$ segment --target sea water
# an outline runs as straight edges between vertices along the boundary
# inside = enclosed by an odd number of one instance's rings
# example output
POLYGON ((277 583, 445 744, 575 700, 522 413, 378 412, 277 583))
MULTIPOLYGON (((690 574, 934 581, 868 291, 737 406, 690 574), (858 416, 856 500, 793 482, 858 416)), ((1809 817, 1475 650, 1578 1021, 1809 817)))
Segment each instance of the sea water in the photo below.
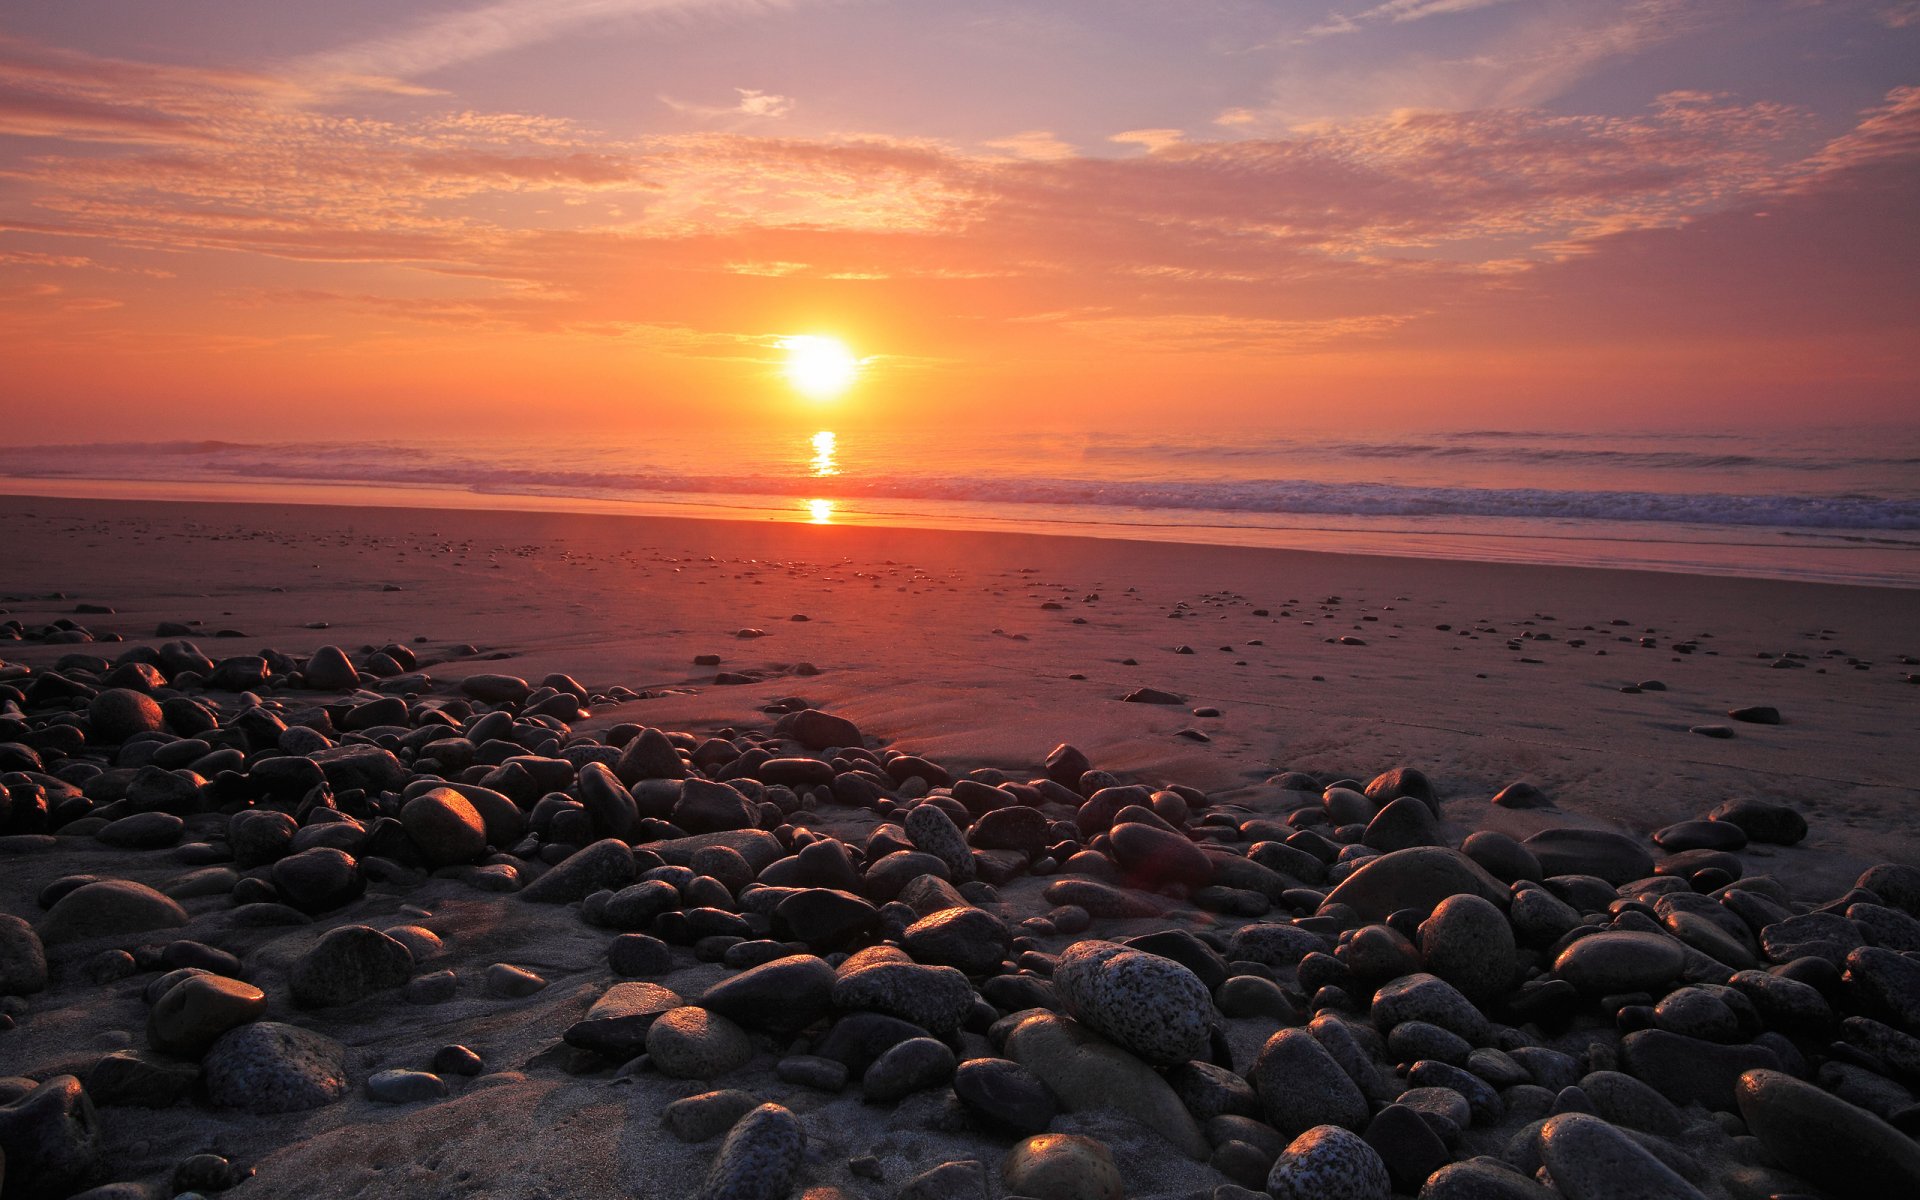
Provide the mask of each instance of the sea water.
POLYGON ((1765 433, 1578 433, 1486 429, 1355 437, 1268 433, 1220 435, 919 433, 820 428, 508 442, 148 442, 0 448, 4 491, 88 493, 81 481, 122 481, 99 494, 273 499, 302 485, 325 485, 326 499, 391 503, 413 494, 458 492, 483 507, 541 506, 807 522, 994 529, 1465 559, 1620 567, 1920 587, 1920 431, 1851 429, 1765 433))

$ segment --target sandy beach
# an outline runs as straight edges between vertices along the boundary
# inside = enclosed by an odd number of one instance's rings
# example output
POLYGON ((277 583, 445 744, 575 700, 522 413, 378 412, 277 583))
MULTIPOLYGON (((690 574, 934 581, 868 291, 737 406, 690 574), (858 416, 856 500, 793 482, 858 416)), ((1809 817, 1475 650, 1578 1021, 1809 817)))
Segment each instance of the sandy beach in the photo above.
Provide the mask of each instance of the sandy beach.
MULTIPOLYGON (((1920 592, 1679 575, 995 534, 543 513, 8 498, 0 621, 83 626, 92 639, 0 641, 1 680, 24 691, 32 676, 180 638, 155 632, 173 622, 213 661, 270 650, 298 661, 334 645, 356 661, 391 643, 417 654, 421 698, 458 698, 466 676, 571 677, 593 698, 570 732, 599 739, 627 724, 692 735, 772 734, 779 713, 813 709, 852 721, 877 764, 896 751, 1015 782, 1045 777, 1049 751, 1065 742, 1121 784, 1194 789, 1176 825, 1203 843, 1204 811, 1279 819, 1322 798, 1269 782, 1290 771, 1323 785, 1414 767, 1432 781, 1435 843, 1452 848, 1482 829, 1523 840, 1550 829, 1606 829, 1658 853, 1648 834, 1739 799, 1786 806, 1806 818, 1805 840, 1740 848, 1744 873, 1777 881, 1781 908, 1830 902, 1877 862, 1920 866, 1912 754, 1920 707, 1920 592), (1490 798, 1522 781, 1543 793, 1544 807, 1501 808, 1490 798), (1778 724, 1731 717, 1754 706, 1777 709, 1778 724), (1168 703, 1125 702, 1142 688, 1168 703)), ((430 877, 417 868, 372 878, 363 898, 286 929, 234 923, 235 898, 186 888, 184 927, 48 943, 52 985, 10 1005, 15 1027, 0 1036, 0 1077, 87 1077, 103 1055, 148 1049, 147 970, 102 982, 101 951, 191 939, 229 951, 265 996, 265 1018, 312 1028, 346 1046, 346 1098, 282 1117, 206 1105, 100 1107, 97 1181, 164 1187, 185 1155, 214 1152, 255 1171, 235 1196, 692 1195, 718 1145, 668 1137, 658 1114, 669 1101, 722 1087, 785 1105, 806 1128, 795 1195, 959 1195, 906 1184, 950 1160, 983 1163, 989 1195, 1013 1194, 999 1172, 1011 1136, 954 1118, 951 1091, 934 1087, 890 1104, 792 1082, 777 1066, 791 1039, 755 1030, 751 1060, 713 1080, 632 1069, 559 1040, 612 983, 607 929, 568 906, 525 903, 473 856, 430 877), (425 927, 443 943, 415 966, 457 977, 444 1004, 404 1003, 396 989, 340 1007, 295 1007, 286 981, 323 932, 344 925, 425 927), (391 1108, 366 1095, 367 1076, 387 1068, 426 1069, 450 1042, 479 1050, 487 1067, 443 1099, 391 1108), (487 971, 502 962, 536 973, 546 986, 517 997, 487 971)), ((117 849, 94 838, 102 821, 8 841, 0 908, 46 929, 42 890, 74 874, 132 880, 180 895, 183 876, 219 865, 232 806, 207 800, 181 808, 185 830, 160 849, 117 849)), ((1149 1135, 1129 1117, 1098 1106, 1059 1115, 1051 1128, 1109 1145, 1130 1197, 1206 1196, 1230 1177, 1149 1135)), ((1695 1106, 1673 1140, 1706 1165, 1689 1180, 1705 1196, 1752 1195, 1769 1178, 1726 1117, 1695 1106)), ((1053 882, 1021 865, 982 903, 1026 939, 1005 970, 1045 971, 1079 936, 1044 925, 1053 882)), ((1162 917, 1096 917, 1090 937, 1114 940, 1174 927, 1228 936, 1254 914, 1196 910, 1186 889, 1147 889, 1162 917)), ((781 821, 858 846, 906 808, 821 804, 781 821)), ((1222 1022, 1233 1071, 1248 1072, 1275 1031, 1303 1023, 1253 1007, 1222 1022)), ((675 944, 671 968, 648 979, 689 999, 735 972, 675 944)), ((1523 1121, 1475 1119, 1455 1152, 1499 1155, 1523 1121)), ((322 697, 278 680, 256 691, 285 715, 322 697)), ((948 1040, 989 1056, 987 1029, 969 1018, 948 1040)), ((1622 1030, 1577 1020, 1566 1037, 1615 1045, 1622 1030)), ((1553 965, 1539 946, 1519 952, 1532 978, 1553 965)), ((1266 922, 1318 919, 1276 903, 1266 922)), ((532 849, 526 880, 558 857, 532 849)), ((1299 989, 1289 963, 1273 980, 1299 989)))

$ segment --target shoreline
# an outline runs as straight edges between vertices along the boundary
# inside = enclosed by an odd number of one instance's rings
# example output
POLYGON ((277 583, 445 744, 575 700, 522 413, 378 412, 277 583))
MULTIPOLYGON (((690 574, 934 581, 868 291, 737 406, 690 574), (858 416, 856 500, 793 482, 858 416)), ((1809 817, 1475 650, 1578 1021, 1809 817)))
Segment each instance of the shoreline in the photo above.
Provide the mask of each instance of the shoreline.
MULTIPOLYGON (((830 501, 826 520, 813 513, 805 499, 774 507, 782 497, 740 497, 769 503, 718 504, 701 499, 618 499, 421 485, 213 480, 188 482, 0 475, 0 498, 227 504, 511 513, 569 513, 653 520, 684 520, 971 533, 1271 550, 1413 560, 1630 571, 1920 591, 1920 576, 1882 570, 1855 577, 1821 574, 1810 568, 1702 559, 1780 549, 1762 541, 1585 535, 1491 530, 1466 532, 1347 526, 1286 527, 1170 521, 1083 521, 1072 517, 1018 516, 958 511, 907 513, 847 508, 844 500, 830 501), (1640 549, 1641 556, 1619 559, 1584 551, 1603 547, 1640 549)), ((1858 546, 1795 543, 1794 556, 1862 553, 1858 546)), ((1875 547, 1881 554, 1898 555, 1904 550, 1875 547)))

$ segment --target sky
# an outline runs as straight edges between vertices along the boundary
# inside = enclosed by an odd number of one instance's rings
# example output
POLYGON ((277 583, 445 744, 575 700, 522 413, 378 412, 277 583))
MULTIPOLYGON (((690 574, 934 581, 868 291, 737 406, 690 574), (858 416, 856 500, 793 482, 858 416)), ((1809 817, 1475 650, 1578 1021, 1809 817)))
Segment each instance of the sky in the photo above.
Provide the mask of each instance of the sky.
POLYGON ((328 0, 13 0, 0 11, 0 419, 14 440, 77 442, 166 437, 605 437, 793 425, 1022 429, 1756 428, 1920 422, 1920 0, 442 0, 328 0), (854 387, 824 400, 787 384, 781 347, 797 337, 837 337, 862 361, 854 387))

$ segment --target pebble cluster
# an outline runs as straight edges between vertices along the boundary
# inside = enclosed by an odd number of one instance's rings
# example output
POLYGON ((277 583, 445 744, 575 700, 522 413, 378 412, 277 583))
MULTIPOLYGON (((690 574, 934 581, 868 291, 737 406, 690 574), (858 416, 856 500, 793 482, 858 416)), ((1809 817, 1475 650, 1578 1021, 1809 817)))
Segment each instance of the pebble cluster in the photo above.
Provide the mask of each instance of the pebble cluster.
MULTIPOLYGON (((166 856, 181 869, 158 888, 114 875, 64 875, 0 918, 0 1052, 31 1065, 37 992, 130 983, 149 1006, 143 1044, 0 1080, 0 1193, 5 1199, 208 1195, 245 1183, 252 1164, 193 1152, 165 1179, 117 1179, 100 1146, 117 1108, 195 1106, 260 1114, 310 1113, 357 1091, 382 1104, 431 1106, 510 1069, 461 1044, 364 1073, 343 1044, 303 1025, 301 1016, 385 997, 435 1006, 467 986, 440 935, 418 922, 356 920, 368 901, 445 880, 603 932, 612 985, 553 1040, 623 1080, 653 1074, 697 1085, 657 1114, 660 1136, 715 1144, 700 1200, 858 1196, 1119 1200, 1128 1147, 1061 1128, 1075 1113, 1119 1113, 1137 1144, 1188 1157, 1216 1200, 1255 1195, 1326 1200, 1920 1195, 1920 868, 1883 863, 1827 903, 1805 904, 1780 879, 1747 873, 1749 845, 1793 845, 1809 831, 1791 808, 1735 799, 1646 838, 1566 826, 1520 841, 1486 830, 1449 845, 1438 788, 1410 766, 1361 780, 1276 775, 1255 802, 1217 803, 1196 789, 1129 782, 1063 744, 1034 773, 952 772, 923 756, 874 746, 844 717, 789 703, 769 728, 698 735, 620 723, 593 737, 573 728, 626 696, 591 693, 571 678, 479 674, 437 685, 404 646, 213 660, 177 640, 105 660, 75 653, 47 671, 0 663, 0 864, 88 845, 166 856), (932 1126, 987 1134, 1005 1148, 997 1161, 922 1162, 910 1177, 886 1178, 871 1157, 844 1164, 872 1188, 819 1181, 805 1113, 727 1084, 729 1076, 770 1062, 783 1085, 890 1105, 933 1094, 932 1126), (692 961, 731 971, 695 996, 650 981, 692 961), (841 812, 870 818, 858 839, 810 828, 841 812)), ((504 1002, 548 987, 539 971, 494 961, 478 983, 504 1002)))

